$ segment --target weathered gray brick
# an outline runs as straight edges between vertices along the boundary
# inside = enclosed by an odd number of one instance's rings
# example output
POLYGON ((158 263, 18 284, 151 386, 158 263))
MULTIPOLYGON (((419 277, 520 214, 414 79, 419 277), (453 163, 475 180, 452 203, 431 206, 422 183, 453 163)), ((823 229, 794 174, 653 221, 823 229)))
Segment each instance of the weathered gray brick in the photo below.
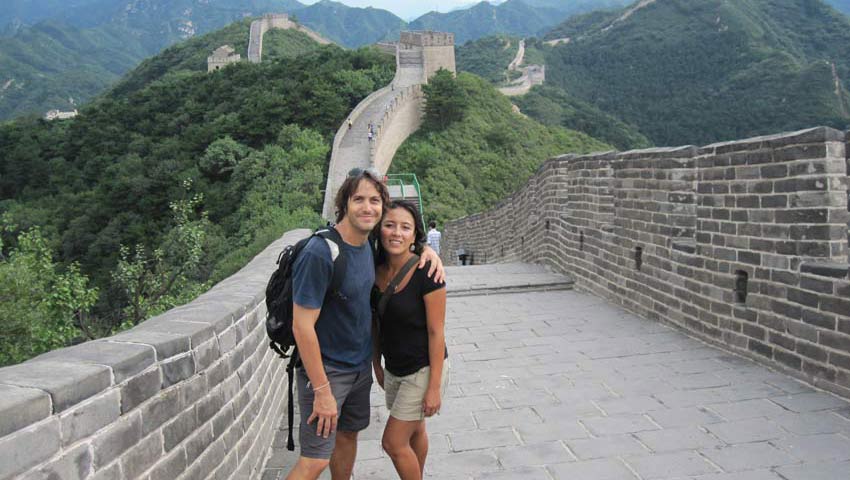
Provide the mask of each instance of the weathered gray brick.
POLYGON ((92 459, 90 446, 86 444, 81 444, 64 453, 54 460, 49 462, 24 476, 19 480, 41 480, 45 479, 82 480, 88 478, 92 471, 92 459))
POLYGON ((220 351, 217 338, 212 338, 199 345, 194 349, 194 353, 197 371, 203 371, 210 367, 213 363, 221 357, 220 351))
POLYGON ((155 367, 132 378, 120 386, 121 398, 121 413, 125 414, 138 406, 161 391, 161 373, 160 369, 155 367))
POLYGON ((193 408, 185 411, 179 415, 172 421, 163 427, 164 445, 165 451, 169 451, 191 434, 196 429, 197 425, 196 410, 193 408))
POLYGON ((121 344, 114 343, 108 340, 97 340, 49 352, 39 356, 37 360, 46 360, 58 362, 65 362, 101 365, 109 367, 112 371, 115 384, 120 383, 144 370, 155 363, 155 352, 151 347, 143 345, 121 344))
POLYGON ((0 369, 0 384, 4 384, 41 389, 49 393, 51 397, 54 413, 60 412, 79 402, 104 390, 112 384, 111 373, 109 368, 103 366, 78 364, 49 361, 32 361, 0 369))
POLYGON ((156 359, 159 361, 190 351, 190 338, 184 335, 149 331, 143 331, 134 329, 110 337, 111 342, 125 343, 147 345, 153 347, 156 352, 156 359))
POLYGON ((95 468, 99 469, 107 465, 117 458, 123 453, 138 443, 142 437, 142 428, 141 413, 135 412, 118 420, 97 435, 92 442, 93 455, 95 468))
POLYGON ((25 472, 48 459, 60 450, 60 431, 58 419, 52 418, 9 435, 0 439, 0 479, 8 479, 25 472))
POLYGON ((208 480, 212 472, 220 463, 225 456, 225 452, 222 443, 216 442, 212 446, 193 462, 186 471, 184 476, 185 480, 208 480))
POLYGON ((59 415, 62 445, 66 446, 86 437, 115 421, 120 417, 120 395, 118 389, 111 389, 105 393, 81 403, 59 415))
POLYGON ((175 479, 186 470, 187 465, 185 452, 183 448, 177 448, 160 457, 156 464, 150 471, 148 476, 149 480, 171 480, 175 479))
POLYGON ((195 362, 192 353, 188 352, 187 354, 172 358, 160 363, 162 374, 162 388, 165 389, 190 377, 195 374, 195 362))
POLYGON ((146 437, 122 456, 120 462, 125 478, 128 480, 139 478, 143 472, 158 462, 163 457, 163 439, 161 434, 157 432, 146 437))
POLYGON ((212 425, 208 423, 194 431, 190 437, 185 441, 185 449, 188 463, 191 464, 195 461, 214 440, 212 425))
POLYGON ((174 418, 182 411, 182 407, 179 396, 180 392, 173 388, 161 393, 144 405, 140 410, 142 416, 143 434, 145 435, 157 429, 165 423, 174 418))
POLYGON ((0 437, 3 437, 45 418, 51 415, 52 411, 50 396, 46 392, 32 388, 26 388, 9 385, 0 385, 0 437))
POLYGON ((103 468, 97 469, 93 475, 85 480, 125 480, 119 464, 117 461, 103 468))

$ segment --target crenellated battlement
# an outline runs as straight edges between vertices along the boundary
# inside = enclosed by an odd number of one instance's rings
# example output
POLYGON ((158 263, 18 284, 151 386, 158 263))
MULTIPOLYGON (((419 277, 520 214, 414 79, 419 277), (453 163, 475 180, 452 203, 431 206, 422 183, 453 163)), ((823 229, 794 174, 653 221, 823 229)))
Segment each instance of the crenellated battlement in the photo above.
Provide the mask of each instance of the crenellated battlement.
POLYGON ((426 31, 403 31, 400 35, 400 43, 406 45, 424 47, 437 47, 454 46, 454 34, 448 32, 426 31))

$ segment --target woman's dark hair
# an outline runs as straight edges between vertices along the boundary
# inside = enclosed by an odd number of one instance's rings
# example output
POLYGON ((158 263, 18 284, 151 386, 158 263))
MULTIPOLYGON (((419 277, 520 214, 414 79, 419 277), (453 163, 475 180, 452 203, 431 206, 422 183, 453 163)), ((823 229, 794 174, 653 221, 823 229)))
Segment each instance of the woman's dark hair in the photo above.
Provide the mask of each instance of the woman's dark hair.
POLYGON ((356 169, 351 171, 339 189, 335 198, 336 219, 336 223, 340 223, 347 213, 347 206, 348 200, 352 197, 363 180, 370 181, 375 187, 381 196, 382 202, 382 215, 386 210, 386 208, 390 201, 389 193, 385 184, 369 169, 364 170, 356 169))
MULTIPOLYGON (((385 205, 384 212, 384 217, 391 210, 401 208, 407 211, 412 215, 414 222, 414 253, 420 256, 427 238, 424 230, 421 216, 419 211, 413 203, 402 200, 394 200, 385 205)), ((374 229, 375 236, 378 240, 377 244, 376 264, 382 264, 386 262, 386 253, 382 244, 380 235, 382 221, 374 229)))

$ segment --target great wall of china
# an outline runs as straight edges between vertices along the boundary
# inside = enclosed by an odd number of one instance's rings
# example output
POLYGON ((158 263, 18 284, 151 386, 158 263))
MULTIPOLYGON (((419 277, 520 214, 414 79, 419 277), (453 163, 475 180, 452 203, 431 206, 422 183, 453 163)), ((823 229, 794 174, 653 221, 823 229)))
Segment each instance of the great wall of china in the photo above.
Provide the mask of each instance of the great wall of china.
POLYGON ((285 14, 266 14, 260 19, 252 22, 250 28, 250 34, 248 52, 248 60, 253 63, 261 63, 262 57, 263 37, 268 30, 275 29, 293 29, 304 33, 319 44, 328 44, 332 43, 316 32, 289 19, 289 16, 285 14))
MULTIPOLYGON (((457 220, 445 228, 445 256, 463 246, 479 264, 519 260, 544 264, 572 275, 579 287, 610 299, 643 316, 668 322, 712 343, 759 360, 846 396, 850 393, 850 280, 848 276, 848 162, 845 134, 825 127, 803 131, 699 147, 668 148, 579 156, 567 155, 548 160, 522 189, 490 211, 457 220)), ((264 289, 281 248, 309 234, 305 229, 285 233, 241 270, 189 304, 176 308, 115 336, 51 352, 24 363, 0 369, 0 480, 58 478, 96 480, 259 479, 286 407, 284 363, 266 347, 264 289)), ((412 33, 395 46, 398 68, 394 83, 373 93, 351 113, 353 125, 343 124, 335 136, 327 191, 333 192, 350 167, 374 165, 385 171, 396 149, 418 126, 422 99, 419 87, 439 66, 455 65, 447 37, 412 33), (369 122, 379 127, 377 137, 370 146, 365 134, 369 122)))
POLYGON ((454 41, 453 34, 437 32, 402 32, 399 43, 382 45, 383 51, 392 52, 396 55, 396 74, 390 84, 374 92, 356 106, 349 116, 351 126, 345 121, 335 135, 331 156, 323 210, 323 218, 334 220, 334 196, 350 169, 376 167, 381 173, 386 172, 397 149, 409 135, 416 131, 421 125, 423 102, 421 87, 440 67, 455 72, 454 41), (368 137, 372 125, 372 139, 368 137))
POLYGON ((662 148, 581 156, 567 155, 547 160, 523 188, 491 210, 454 221, 444 228, 445 253, 462 248, 479 264, 519 261, 544 264, 573 276, 578 287, 611 300, 644 317, 668 322, 706 341, 756 359, 823 388, 850 398, 850 266, 848 262, 848 190, 850 166, 844 132, 822 127, 801 131, 697 147, 662 148))
MULTIPOLYGON (((265 335, 265 287, 282 247, 310 234, 306 229, 288 232, 258 255, 249 264, 190 303, 167 312, 118 335, 50 352, 18 365, 0 369, 0 480, 57 478, 90 480, 259 479, 271 450, 275 430, 286 409, 285 364, 268 348, 265 335)), ((453 35, 428 32, 404 32, 398 51, 398 69, 393 83, 369 95, 350 115, 356 120, 350 132, 345 122, 335 137, 331 179, 353 167, 375 165, 386 169, 397 147, 421 124, 421 84, 441 66, 454 71, 453 35), (368 122, 375 124, 379 134, 371 145, 365 137, 368 122)), ((260 30, 281 27, 277 18, 265 17, 260 30)))

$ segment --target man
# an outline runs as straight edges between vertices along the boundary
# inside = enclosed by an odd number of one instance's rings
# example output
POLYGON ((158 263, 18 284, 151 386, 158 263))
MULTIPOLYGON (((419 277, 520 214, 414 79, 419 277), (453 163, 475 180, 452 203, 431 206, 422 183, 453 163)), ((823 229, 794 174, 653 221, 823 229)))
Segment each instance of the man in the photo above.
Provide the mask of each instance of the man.
MULTIPOLYGON (((371 361, 371 316, 370 295, 374 280, 374 259, 369 235, 382 218, 384 205, 390 201, 387 190, 374 171, 351 171, 338 191, 335 202, 337 213, 336 229, 343 240, 338 254, 344 257, 346 268, 339 292, 327 292, 334 274, 329 242, 319 237, 313 237, 295 261, 293 273, 293 331, 303 367, 297 369, 298 398, 301 415, 300 432, 301 455, 286 480, 316 480, 329 464, 333 480, 348 480, 351 476, 356 455, 358 432, 366 428, 370 419, 371 361)), ((430 260, 436 264, 439 258, 431 252, 423 255, 421 266, 430 260)), ((438 264, 437 278, 442 279, 442 265, 438 264)))
POLYGON ((432 220, 429 224, 429 230, 427 234, 427 243, 436 253, 438 256, 440 253, 440 248, 441 232, 436 229, 436 222, 432 220))

